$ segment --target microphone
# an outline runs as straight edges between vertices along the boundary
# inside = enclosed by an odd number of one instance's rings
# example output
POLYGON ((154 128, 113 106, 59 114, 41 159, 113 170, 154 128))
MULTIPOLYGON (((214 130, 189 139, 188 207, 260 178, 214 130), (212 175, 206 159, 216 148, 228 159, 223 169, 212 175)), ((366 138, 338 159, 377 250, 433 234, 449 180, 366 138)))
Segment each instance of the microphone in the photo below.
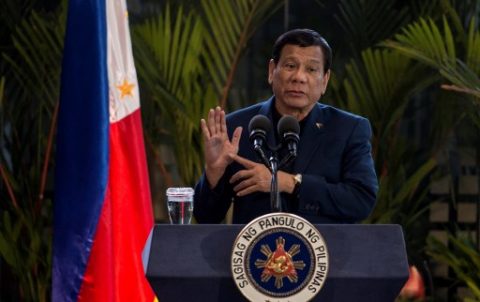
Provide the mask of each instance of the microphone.
POLYGON ((279 120, 277 128, 280 137, 287 146, 289 152, 292 157, 297 157, 297 147, 300 139, 299 136, 300 130, 300 126, 296 118, 289 115, 285 115, 279 120))
POLYGON ((270 165, 264 152, 263 147, 267 141, 267 134, 272 128, 271 122, 266 116, 262 115, 256 115, 250 120, 248 128, 249 132, 249 138, 252 143, 257 154, 266 166, 270 169, 270 165))

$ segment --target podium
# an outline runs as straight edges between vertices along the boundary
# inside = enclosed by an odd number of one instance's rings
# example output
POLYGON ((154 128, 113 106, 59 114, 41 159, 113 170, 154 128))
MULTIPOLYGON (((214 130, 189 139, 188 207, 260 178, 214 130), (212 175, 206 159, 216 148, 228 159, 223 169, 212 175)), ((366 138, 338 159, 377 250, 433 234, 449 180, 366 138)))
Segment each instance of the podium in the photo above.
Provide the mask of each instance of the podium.
MULTIPOLYGON (((148 281, 161 302, 218 301, 224 302, 247 301, 236 287, 230 268, 232 245, 244 225, 175 225, 159 224, 153 228, 144 250, 143 261, 148 281)), ((394 301, 409 276, 407 259, 402 229, 397 225, 315 225, 322 235, 327 245, 330 261, 328 275, 321 292, 311 301, 394 301)))

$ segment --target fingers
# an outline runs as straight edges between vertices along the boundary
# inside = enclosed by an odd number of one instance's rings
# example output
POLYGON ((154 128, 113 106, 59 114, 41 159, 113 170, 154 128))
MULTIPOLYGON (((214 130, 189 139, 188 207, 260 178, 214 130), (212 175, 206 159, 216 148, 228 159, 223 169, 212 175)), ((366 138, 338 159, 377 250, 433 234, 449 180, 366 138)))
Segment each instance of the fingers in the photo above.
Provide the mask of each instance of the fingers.
POLYGON ((236 154, 230 154, 231 159, 242 165, 246 168, 248 169, 253 168, 257 165, 258 165, 258 163, 251 161, 236 154))
MULTIPOLYGON (((232 138, 232 144, 236 151, 237 149, 238 151, 239 143, 241 136, 243 128, 241 127, 237 127, 234 131, 232 138)), ((226 130, 225 131, 226 133, 226 130)))
POLYGON ((270 192, 271 174, 268 169, 264 166, 257 163, 253 163, 256 165, 252 168, 239 171, 232 176, 229 181, 230 183, 235 185, 233 189, 236 193, 237 196, 241 196, 256 192, 270 192))
POLYGON ((201 119, 200 124, 201 122, 201 130, 205 139, 207 140, 211 138, 211 135, 206 122, 205 119, 201 119))
POLYGON ((221 126, 220 131, 226 134, 227 132, 227 128, 226 124, 225 113, 223 109, 221 112, 221 126))
POLYGON ((236 173, 231 177, 229 182, 231 183, 231 184, 236 182, 240 180, 250 178, 252 175, 253 171, 249 170, 240 170, 240 171, 236 173))
MULTIPOLYGON (((205 124, 206 124, 209 134, 209 135, 205 137, 211 137, 218 134, 219 135, 223 135, 227 133, 227 129, 225 115, 225 111, 221 109, 222 108, 218 106, 214 109, 209 110, 207 119, 205 124)), ((203 129, 202 127, 202 131, 204 131, 203 129)))
POLYGON ((207 119, 208 123, 207 123, 210 136, 212 136, 216 134, 215 131, 215 113, 214 109, 210 109, 208 115, 207 119))
POLYGON ((244 180, 235 185, 233 189, 237 196, 242 196, 250 194, 256 192, 269 192, 270 182, 268 181, 259 181, 256 179, 252 177, 244 180))
POLYGON ((215 124, 215 133, 219 134, 220 132, 221 134, 222 125, 221 127, 222 121, 222 112, 223 114, 223 122, 225 122, 224 115, 223 109, 222 111, 221 108, 217 106, 215 109, 214 113, 215 117, 214 116, 215 124))
POLYGON ((256 189, 255 185, 257 184, 252 176, 253 170, 241 170, 233 175, 230 180, 231 185, 232 184, 238 182, 233 189, 239 197, 240 196, 244 195, 254 192, 256 189))
POLYGON ((234 191, 235 191, 237 196, 243 196, 259 191, 257 187, 257 185, 253 185, 253 186, 247 183, 241 182, 243 183, 241 183, 234 187, 234 191))

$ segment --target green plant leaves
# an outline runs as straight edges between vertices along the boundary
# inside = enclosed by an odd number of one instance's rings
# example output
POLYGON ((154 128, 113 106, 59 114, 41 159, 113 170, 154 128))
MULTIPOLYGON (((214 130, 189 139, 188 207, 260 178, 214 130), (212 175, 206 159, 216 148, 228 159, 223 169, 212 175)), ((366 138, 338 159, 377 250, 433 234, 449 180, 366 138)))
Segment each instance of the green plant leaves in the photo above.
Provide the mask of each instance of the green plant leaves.
POLYGON ((173 142, 173 149, 180 174, 184 183, 192 186, 201 172, 201 157, 200 134, 198 128, 200 118, 206 110, 204 106, 214 106, 215 96, 211 95, 210 83, 204 81, 201 74, 204 70, 201 61, 202 56, 201 52, 205 31, 201 18, 193 12, 185 12, 182 6, 178 8, 175 17, 171 17, 171 10, 168 4, 162 13, 134 27, 133 32, 137 69, 142 86, 142 109, 148 109, 144 115, 147 125, 146 129, 153 146, 173 142))
POLYGON ((399 8, 395 6, 395 0, 371 0, 367 1, 359 0, 343 0, 339 2, 339 13, 334 16, 345 33, 345 40, 349 42, 351 48, 356 51, 365 49, 390 36, 394 33, 404 24, 405 20, 410 20, 406 6, 399 8))
POLYGON ((167 142, 173 142, 173 148, 176 164, 183 183, 187 185, 193 185, 201 174, 203 159, 201 136, 199 124, 201 118, 205 117, 209 109, 219 104, 224 108, 228 94, 239 59, 249 39, 259 25, 282 4, 274 1, 241 0, 233 1, 201 1, 199 10, 187 10, 179 4, 174 12, 168 3, 159 15, 135 26, 133 30, 136 62, 137 69, 142 85, 142 106, 148 135, 154 146, 163 145, 167 142))
POLYGON ((0 230, 0 253, 7 264, 13 267, 17 267, 16 251, 16 247, 14 245, 18 236, 18 228, 14 232, 9 212, 6 210, 3 214, 2 221, 3 230, 0 230))
POLYGON ((448 245, 446 245, 439 240, 432 236, 428 238, 428 248, 427 253, 438 261, 448 264, 448 266, 452 268, 459 279, 466 283, 476 300, 469 300, 472 301, 478 301, 480 298, 480 276, 478 273, 480 270, 480 253, 474 240, 468 236, 464 235, 460 235, 454 236, 451 232, 448 235, 448 245))
MULTIPOLYGON (((48 138, 48 134, 54 121, 53 112, 58 101, 63 43, 64 23, 66 16, 66 1, 56 11, 49 13, 32 11, 18 23, 11 35, 11 48, 2 53, 2 67, 8 67, 1 83, 0 143, 1 195, 3 201, 0 222, 0 254, 7 264, 11 273, 18 283, 10 289, 12 294, 17 293, 24 301, 47 301, 49 296, 51 264, 51 227, 53 214, 50 207, 51 199, 38 197, 50 194, 40 185, 48 180, 42 174, 42 167, 48 163, 47 145, 52 143, 48 138)), ((10 0, 9 4, 13 10, 14 3, 10 0)))
POLYGON ((450 61, 455 59, 455 49, 450 28, 444 16, 443 20, 444 28, 444 36, 441 35, 439 29, 432 19, 426 19, 421 18, 420 21, 409 25, 402 30, 402 34, 395 35, 396 42, 394 41, 386 41, 384 45, 394 48, 405 54, 434 67, 443 62, 450 61))
MULTIPOLYGON (((385 49, 381 50, 367 49, 361 53, 361 62, 351 61, 346 66, 346 72, 343 87, 346 97, 341 103, 342 107, 361 115, 368 117, 372 125, 375 139, 373 146, 374 153, 377 154, 379 148, 387 147, 396 130, 398 123, 402 117, 411 96, 427 86, 435 80, 426 67, 413 61, 397 52, 385 49)), ((377 160, 382 162, 382 155, 378 154, 377 160)))
POLYGON ((447 18, 443 16, 443 33, 432 19, 423 19, 408 26, 404 29, 402 33, 395 36, 395 40, 386 41, 383 45, 397 50, 404 54, 428 65, 438 70, 440 74, 454 84, 455 87, 446 86, 445 88, 469 94, 475 96, 477 102, 480 102, 480 81, 478 73, 480 69, 479 67, 479 45, 480 34, 474 25, 474 20, 471 21, 468 33, 460 36, 466 36, 468 40, 462 41, 465 49, 466 55, 465 61, 459 60, 457 52, 457 46, 455 45, 451 29, 447 18))
POLYGON ((416 152, 418 146, 414 146, 401 131, 400 125, 405 116, 405 112, 414 95, 438 79, 428 67, 411 59, 396 51, 389 49, 381 49, 369 48, 361 52, 359 61, 353 59, 345 66, 345 73, 342 86, 338 86, 338 95, 345 95, 339 106, 348 110, 366 117, 370 120, 373 132, 372 150, 379 182, 379 191, 377 195, 377 203, 372 214, 364 223, 390 223, 401 224, 404 230, 408 249, 410 257, 414 257, 423 246, 425 236, 418 236, 416 229, 428 210, 428 201, 425 197, 429 190, 428 181, 437 164, 436 160, 428 154, 420 158, 416 152))
MULTIPOLYGON (((383 45, 396 50, 405 55, 429 66, 436 70, 445 79, 452 83, 441 87, 445 89, 464 94, 473 104, 473 112, 466 112, 478 126, 480 122, 478 106, 480 101, 480 81, 479 76, 480 66, 480 34, 474 18, 471 19, 468 31, 462 28, 460 18, 457 13, 447 1, 442 2, 450 16, 450 20, 443 16, 442 21, 442 29, 431 19, 422 19, 408 26, 399 34, 395 36, 395 40, 385 41, 383 45), (452 23, 456 31, 455 39, 451 29, 452 23)), ((453 249, 444 245, 439 241, 431 236, 428 241, 429 254, 438 261, 445 263, 453 269, 460 280, 464 281, 477 299, 480 299, 480 293, 478 272, 480 268, 480 256, 476 247, 464 238, 455 237, 449 233, 448 240, 453 249)))
POLYGON ((201 2, 207 33, 205 40, 205 64, 214 86, 215 90, 221 97, 218 102, 221 107, 225 108, 229 91, 231 87, 234 75, 239 61, 248 41, 260 24, 266 20, 283 4, 281 1, 265 0, 237 0, 233 1, 213 0, 204 0, 201 2))

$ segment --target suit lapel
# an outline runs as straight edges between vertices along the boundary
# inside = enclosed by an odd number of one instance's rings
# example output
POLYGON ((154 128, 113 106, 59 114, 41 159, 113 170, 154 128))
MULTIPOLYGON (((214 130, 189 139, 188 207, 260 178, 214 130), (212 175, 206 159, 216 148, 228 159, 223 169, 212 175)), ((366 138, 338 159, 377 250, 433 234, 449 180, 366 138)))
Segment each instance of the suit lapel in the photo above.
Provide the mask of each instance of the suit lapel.
MULTIPOLYGON (((325 110, 321 109, 325 106, 319 103, 317 103, 313 108, 311 112, 307 117, 303 131, 298 148, 299 152, 294 164, 294 172, 303 173, 307 167, 310 161, 315 154, 318 148, 323 144, 326 131, 327 116, 325 116, 325 110)), ((272 114, 274 97, 271 97, 270 99, 263 103, 258 112, 260 114, 267 116, 272 122, 272 114)), ((275 146, 275 139, 274 132, 277 129, 272 129, 267 135, 267 141, 270 146, 275 146)))
POLYGON ((295 161, 294 167, 294 171, 300 173, 304 172, 313 156, 314 156, 318 148, 323 144, 324 140, 324 136, 326 132, 325 127, 326 118, 322 109, 322 105, 316 104, 308 116, 303 130, 304 132, 301 137, 298 149, 298 155, 295 161))

